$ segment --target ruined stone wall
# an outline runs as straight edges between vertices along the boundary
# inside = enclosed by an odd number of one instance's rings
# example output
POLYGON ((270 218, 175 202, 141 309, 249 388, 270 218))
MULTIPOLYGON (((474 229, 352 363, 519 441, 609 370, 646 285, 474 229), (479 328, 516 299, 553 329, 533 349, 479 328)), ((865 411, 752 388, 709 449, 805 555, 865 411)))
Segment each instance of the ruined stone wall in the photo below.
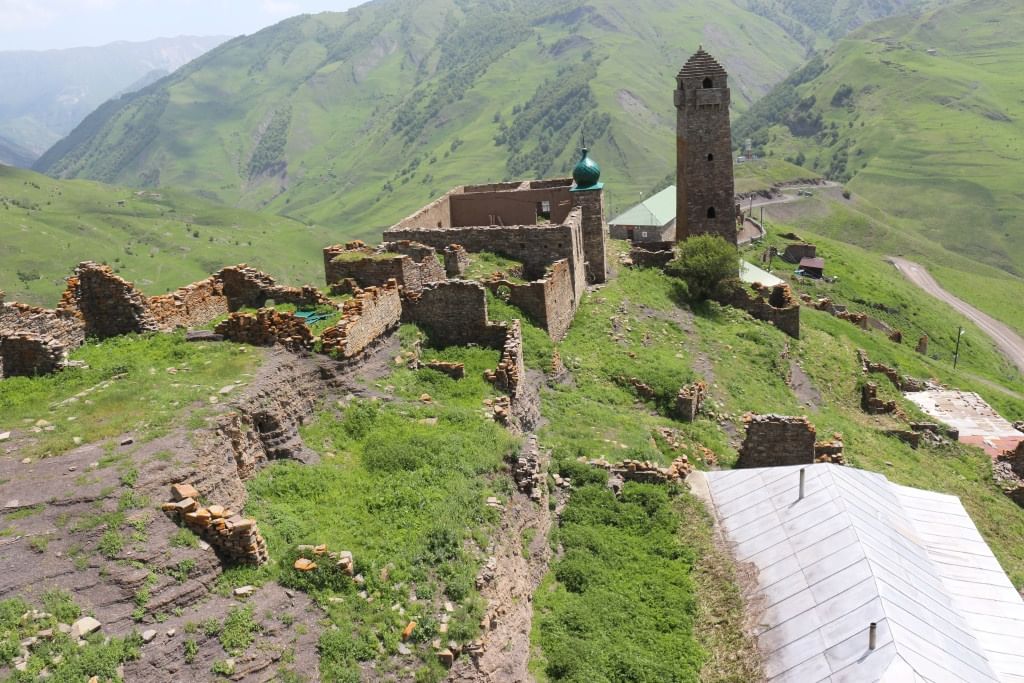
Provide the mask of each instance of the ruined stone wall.
POLYGON ((149 298, 147 304, 150 312, 161 330, 172 330, 178 327, 193 327, 205 324, 229 312, 229 302, 223 291, 222 282, 215 276, 186 286, 164 295, 149 298))
POLYGON ((707 385, 703 382, 699 381, 681 387, 677 396, 676 405, 676 416, 681 420, 687 422, 691 422, 695 420, 702 404, 707 395, 707 385))
POLYGON ((418 292, 404 292, 402 299, 402 321, 420 325, 427 331, 435 345, 444 346, 475 344, 491 348, 500 348, 504 343, 506 331, 504 325, 491 323, 488 319, 486 292, 480 283, 456 280, 443 283, 430 284, 418 292))
POLYGON ((443 249, 445 272, 448 278, 454 278, 461 277, 467 269, 470 263, 470 258, 466 249, 461 244, 452 244, 443 249))
POLYGON ((10 335, 0 336, 0 377, 28 376, 29 377, 49 374, 63 367, 67 348, 51 338, 23 332, 17 332, 10 335))
POLYGON ((346 301, 343 307, 341 321, 324 331, 321 338, 323 352, 338 358, 350 358, 355 357, 398 326, 401 320, 402 308, 398 284, 393 279, 383 288, 372 287, 358 292, 352 300, 346 301))
POLYGON ((746 427, 746 434, 740 450, 736 467, 768 467, 807 464, 813 463, 816 457, 815 450, 816 430, 805 417, 792 417, 768 414, 770 415, 749 415, 745 417, 746 427))
POLYGON ((637 267, 654 268, 662 269, 671 261, 675 258, 675 253, 673 249, 658 249, 659 243, 648 243, 646 244, 635 244, 631 246, 629 254, 630 259, 633 265, 637 267))
POLYGON ((103 339, 126 334, 158 331, 160 327, 156 319, 150 312, 146 297, 129 282, 118 276, 107 266, 86 261, 78 265, 74 276, 68 278, 68 286, 60 304, 63 309, 79 313, 85 325, 85 335, 92 338, 103 339))
POLYGON ((578 304, 574 295, 568 261, 561 260, 552 265, 546 277, 527 284, 518 284, 505 280, 491 280, 484 284, 494 292, 507 291, 509 303, 523 311, 532 322, 546 331, 553 340, 560 340, 564 337, 572 323, 578 304))
POLYGON ((225 339, 236 342, 256 346, 272 346, 279 343, 290 350, 311 349, 314 341, 308 326, 304 320, 290 313, 284 313, 268 308, 261 308, 254 314, 235 312, 216 326, 215 333, 223 335, 225 339))
POLYGON ((793 264, 798 264, 804 258, 813 258, 817 256, 816 245, 807 243, 800 243, 787 245, 781 256, 782 259, 793 264))
POLYGON ((317 289, 311 286, 293 287, 279 286, 271 276, 243 264, 222 269, 213 277, 220 280, 224 296, 227 297, 229 311, 236 311, 242 308, 263 308, 271 299, 277 304, 290 304, 303 308, 314 308, 318 306, 338 307, 329 298, 317 289))
POLYGON ((199 495, 191 485, 181 484, 172 487, 173 501, 163 504, 162 509, 173 522, 190 530, 209 544, 225 563, 258 566, 267 562, 269 558, 266 544, 254 519, 245 518, 220 505, 200 506, 197 499, 191 495, 199 495))
POLYGON ((461 186, 452 190, 396 224, 393 228, 448 228, 452 227, 450 200, 451 195, 464 191, 461 186))
POLYGON ((410 241, 386 242, 375 248, 366 247, 362 242, 354 242, 344 246, 336 245, 324 249, 325 272, 328 285, 336 285, 348 279, 354 280, 360 287, 383 286, 390 280, 394 280, 400 285, 408 289, 417 290, 430 282, 439 282, 448 278, 445 269, 437 259, 437 250, 433 247, 410 241))
POLYGON ((737 286, 733 288, 731 294, 722 302, 745 311, 756 319, 768 322, 783 332, 796 339, 800 338, 800 328, 799 317, 800 307, 787 284, 782 284, 769 288, 755 283, 749 286, 737 286))
POLYGON ((450 194, 451 226, 522 225, 539 223, 540 204, 546 202, 550 209, 550 222, 556 224, 562 222, 575 205, 569 191, 572 184, 571 178, 551 181, 529 181, 486 186, 468 186, 450 194))

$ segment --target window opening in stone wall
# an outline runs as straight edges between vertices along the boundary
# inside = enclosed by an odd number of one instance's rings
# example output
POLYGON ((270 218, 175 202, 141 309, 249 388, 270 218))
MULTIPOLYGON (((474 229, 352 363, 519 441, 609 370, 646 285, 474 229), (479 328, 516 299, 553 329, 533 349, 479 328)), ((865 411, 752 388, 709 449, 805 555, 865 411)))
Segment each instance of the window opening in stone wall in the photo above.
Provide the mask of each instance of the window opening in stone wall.
POLYGON ((550 201, 541 201, 536 204, 536 223, 550 222, 551 216, 551 205, 550 201))
POLYGON ((708 88, 712 88, 713 87, 713 83, 712 78, 708 77, 703 80, 702 87, 706 89, 708 88))
POLYGON ((716 218, 716 211, 714 207, 709 207, 707 211, 707 218, 712 219, 716 218))
POLYGON ((714 155, 709 153, 707 156, 707 161, 710 162, 714 160, 714 155))

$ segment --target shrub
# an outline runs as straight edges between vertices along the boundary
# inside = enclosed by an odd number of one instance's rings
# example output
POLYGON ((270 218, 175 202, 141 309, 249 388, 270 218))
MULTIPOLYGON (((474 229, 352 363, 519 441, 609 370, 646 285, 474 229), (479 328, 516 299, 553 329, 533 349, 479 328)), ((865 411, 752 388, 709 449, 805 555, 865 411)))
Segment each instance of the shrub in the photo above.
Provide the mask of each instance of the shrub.
POLYGON ((686 240, 679 246, 679 256, 666 266, 666 273, 685 282, 689 296, 694 301, 701 301, 721 295, 729 281, 736 279, 738 271, 738 256, 735 248, 719 236, 709 235, 700 235, 686 240))
POLYGON ((254 618, 254 612, 252 606, 232 608, 225 620, 219 636, 220 643, 226 652, 233 656, 237 656, 245 652, 254 639, 257 632, 261 630, 259 623, 254 618))
POLYGON ((106 531, 101 538, 98 547, 98 551, 105 557, 111 559, 117 556, 123 548, 124 544, 124 539, 120 531, 114 527, 106 531))
POLYGON ((283 586, 306 592, 330 591, 340 593, 354 593, 352 578, 341 569, 327 556, 312 556, 308 553, 300 552, 296 546, 290 549, 282 558, 282 570, 279 581, 283 586), (313 560, 318 565, 315 570, 305 572, 294 569, 294 562, 302 557, 313 560))

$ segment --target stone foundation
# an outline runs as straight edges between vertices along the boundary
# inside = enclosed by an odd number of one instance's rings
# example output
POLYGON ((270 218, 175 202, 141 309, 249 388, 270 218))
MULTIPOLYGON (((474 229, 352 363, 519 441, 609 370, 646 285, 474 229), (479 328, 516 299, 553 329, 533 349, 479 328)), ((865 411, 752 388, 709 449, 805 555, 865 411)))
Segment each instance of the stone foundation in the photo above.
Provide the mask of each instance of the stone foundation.
POLYGON ((902 375, 896 370, 883 364, 872 362, 867 355, 866 351, 858 348, 857 355, 863 374, 870 374, 875 373, 885 375, 897 389, 903 392, 913 392, 924 391, 930 388, 930 384, 928 381, 918 380, 912 377, 906 375, 902 375))
POLYGON ((895 400, 883 401, 877 397, 878 385, 872 382, 865 382, 861 388, 861 406, 863 411, 869 414, 875 415, 880 414, 892 414, 897 413, 899 409, 895 400))
POLYGON ((630 249, 629 256, 630 263, 635 267, 655 268, 662 269, 675 258, 674 242, 651 242, 647 243, 632 244, 630 249))

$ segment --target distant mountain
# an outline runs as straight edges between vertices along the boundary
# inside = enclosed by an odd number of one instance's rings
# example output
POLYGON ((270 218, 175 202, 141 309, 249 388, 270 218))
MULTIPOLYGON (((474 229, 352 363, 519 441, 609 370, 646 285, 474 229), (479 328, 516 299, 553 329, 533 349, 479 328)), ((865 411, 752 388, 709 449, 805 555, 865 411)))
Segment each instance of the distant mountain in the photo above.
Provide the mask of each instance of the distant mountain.
POLYGON ((118 42, 103 46, 43 51, 0 51, 0 135, 28 152, 32 157, 26 165, 78 125, 85 116, 110 97, 148 85, 223 42, 225 37, 178 37, 139 42, 118 42))
MULTIPOLYGON (((1024 199, 1019 182, 1024 162, 1024 77, 1019 69, 1024 57, 1024 7, 1016 0, 968 0, 905 17, 887 19, 862 28, 811 62, 749 110, 733 127, 737 138, 751 138, 764 153, 786 158, 846 184, 855 193, 886 212, 899 228, 958 253, 1024 278, 1024 199)), ((879 236, 850 234, 847 239, 864 242, 879 236)))
POLYGON ((31 166, 36 157, 32 152, 24 148, 12 141, 0 136, 0 165, 24 167, 31 166))
MULTIPOLYGON (((235 39, 152 86, 102 106, 40 160, 35 169, 60 177, 84 177, 121 184, 182 187, 220 202, 344 226, 348 234, 367 235, 454 184, 566 173, 575 162, 582 134, 605 168, 611 207, 623 207, 664 179, 674 163, 672 90, 676 71, 701 43, 730 70, 734 110, 743 111, 803 61, 809 47, 779 24, 794 21, 799 9, 778 16, 743 0, 702 0, 688 3, 637 0, 626 7, 616 0, 570 0, 556 4, 535 0, 376 0, 347 12, 295 17, 253 35, 235 39)), ((878 6, 888 11, 911 3, 849 1, 851 11, 878 6)), ((827 36, 805 26, 811 43, 829 42, 827 36)))

